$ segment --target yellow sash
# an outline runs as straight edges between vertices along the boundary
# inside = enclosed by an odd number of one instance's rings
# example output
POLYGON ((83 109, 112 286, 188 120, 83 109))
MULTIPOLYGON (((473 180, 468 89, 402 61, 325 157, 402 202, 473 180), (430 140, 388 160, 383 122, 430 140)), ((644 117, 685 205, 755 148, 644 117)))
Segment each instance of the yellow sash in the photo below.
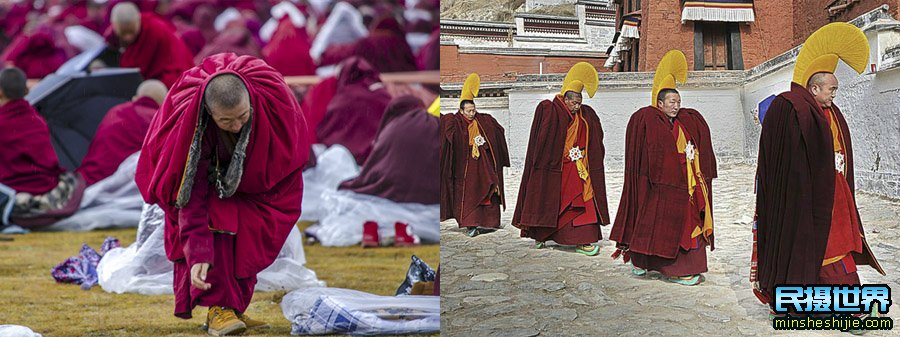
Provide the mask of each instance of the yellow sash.
MULTIPOLYGON (((582 158, 575 161, 579 177, 583 180, 583 200, 586 201, 593 199, 594 194, 587 166, 588 152, 586 145, 582 151, 583 155, 582 158)), ((580 112, 573 114, 574 122, 567 128, 564 150, 564 156, 568 156, 569 151, 575 144, 576 138, 582 123, 587 124, 583 117, 580 112)), ((586 139, 589 139, 589 129, 585 127, 586 139)))
MULTIPOLYGON (((695 144, 694 149, 694 159, 686 161, 688 190, 690 196, 692 197, 696 186, 700 185, 705 203, 705 213, 703 225, 694 229, 691 236, 693 238, 703 234, 706 239, 713 233, 713 222, 708 190, 702 173, 699 158, 700 154, 695 144)), ((676 143, 679 154, 684 154, 687 146, 687 141, 683 129, 679 124, 678 137, 676 143)))
POLYGON ((480 136, 480 132, 477 121, 474 118, 468 126, 469 144, 471 147, 471 154, 472 158, 477 159, 480 157, 480 152, 476 143, 475 140, 477 136, 480 136))

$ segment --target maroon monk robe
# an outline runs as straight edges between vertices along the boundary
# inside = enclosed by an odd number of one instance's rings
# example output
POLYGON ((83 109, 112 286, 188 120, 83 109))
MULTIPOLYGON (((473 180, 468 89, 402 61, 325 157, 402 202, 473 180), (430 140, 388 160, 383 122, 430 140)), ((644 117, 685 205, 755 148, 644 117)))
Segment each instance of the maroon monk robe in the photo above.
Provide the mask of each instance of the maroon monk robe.
POLYGON ((96 133, 80 166, 76 171, 82 174, 88 186, 93 184, 113 174, 124 160, 134 153, 140 150, 151 120, 159 106, 151 97, 141 97, 135 101, 123 103, 112 107, 100 123, 96 133))
POLYGON ((34 195, 43 194, 58 186, 59 177, 65 170, 59 165, 58 158, 52 147, 48 125, 25 99, 16 99, 8 102, 0 108, 0 125, 4 131, 0 133, 0 144, 4 144, 4 148, 0 153, 0 183, 6 185, 19 193, 25 192, 34 195))
POLYGON ((603 133, 599 118, 591 107, 582 104, 581 111, 582 120, 577 144, 584 144, 587 149, 587 167, 594 195, 592 201, 575 200, 582 197, 572 195, 584 191, 582 180, 575 174, 577 181, 564 178, 568 149, 564 149, 569 125, 574 122, 573 115, 563 103, 561 96, 557 95, 553 100, 544 100, 537 106, 530 135, 521 185, 512 224, 522 230, 522 236, 532 237, 539 241, 543 239, 553 240, 561 244, 587 244, 595 242, 601 238, 599 227, 595 224, 604 225, 609 224, 609 219, 605 183, 603 133), (582 218, 573 223, 572 214, 577 218, 583 215, 597 218, 593 224, 583 223, 582 218), (589 208, 594 208, 594 214, 590 214, 589 208))
POLYGON ((423 101, 411 96, 402 96, 393 100, 386 110, 374 141, 374 147, 371 154, 361 169, 359 176, 340 185, 339 189, 376 196, 400 203, 438 204, 440 198, 439 165, 440 144, 438 139, 439 129, 439 119, 427 113, 423 101))
MULTIPOLYGON (((126 47, 124 52, 121 56, 119 67, 138 67, 144 79, 158 79, 170 88, 186 69, 193 67, 193 56, 184 42, 175 35, 174 27, 158 18, 155 14, 143 13, 141 17, 141 28, 133 44, 126 47)), ((106 37, 109 45, 117 48, 120 44, 111 27, 107 31, 106 37)))
POLYGON ((209 56, 226 52, 231 52, 237 55, 247 55, 259 58, 261 55, 259 46, 248 29, 243 27, 231 27, 221 32, 212 42, 208 43, 194 58, 195 62, 199 62, 209 56))
MULTIPOLYGON (((683 154, 679 154, 673 134, 674 125, 662 111, 652 106, 646 106, 633 114, 626 130, 625 161, 625 180, 616 220, 610 238, 621 248, 628 248, 629 254, 641 254, 652 258, 639 257, 643 261, 664 263, 656 257, 673 261, 688 248, 699 249, 697 245, 686 247, 684 237, 686 226, 696 225, 688 221, 688 211, 691 206, 687 184, 683 154)), ((711 182, 717 175, 715 156, 712 147, 708 125, 697 110, 681 108, 676 118, 696 148, 700 158, 700 167, 707 186, 712 186, 711 182)), ((705 262, 705 249, 702 256, 690 256, 687 260, 705 262)), ((713 197, 711 188, 708 188, 710 203, 713 197)), ((710 236, 710 245, 714 248, 714 238, 710 236)), ((701 194, 694 198, 702 198, 701 194)))
POLYGON ((165 244, 167 257, 175 263, 175 315, 189 318, 194 305, 221 305, 243 311, 249 302, 256 275, 273 262, 299 217, 303 186, 302 169, 309 156, 310 140, 300 108, 280 74, 261 60, 247 56, 239 56, 230 53, 215 55, 203 61, 199 66, 189 69, 173 88, 151 123, 137 166, 135 180, 146 202, 160 205, 166 213, 166 233, 165 244), (228 155, 242 146, 221 133, 201 108, 205 86, 211 78, 224 73, 236 74, 247 86, 253 111, 245 130, 249 132, 243 157, 228 155), (212 284, 211 290, 203 291, 191 287, 188 274, 192 263, 213 262, 206 281, 212 284), (222 184, 211 184, 205 177, 206 170, 203 166, 218 167, 222 176, 215 180, 222 184), (243 168, 236 181, 229 178, 228 172, 221 172, 226 167, 230 170, 243 168), (208 132, 202 133, 197 121, 204 121, 208 132), (227 163, 241 158, 243 162, 227 163))
POLYGON ((617 241, 618 248, 628 248, 628 256, 635 267, 658 271, 669 277, 700 274, 707 271, 705 246, 709 243, 714 249, 714 240, 711 235, 708 242, 700 236, 692 239, 691 234, 696 227, 702 227, 704 216, 713 216, 700 213, 706 203, 698 182, 693 196, 694 203, 689 196, 685 154, 678 152, 677 143, 679 126, 684 130, 685 141, 694 144, 711 203, 712 199, 711 181, 718 176, 708 125, 698 111, 687 108, 680 109, 676 118, 672 120, 656 107, 648 106, 637 111, 630 120, 626 132, 625 182, 616 221, 611 232, 611 240, 617 241))
POLYGON ((379 71, 383 73, 392 72, 398 72, 417 71, 418 69, 414 55, 405 38, 405 33, 396 20, 390 17, 386 17, 374 26, 367 37, 348 45, 337 45, 327 48, 321 57, 320 65, 336 64, 347 58, 355 55, 363 58, 379 71))
POLYGON ((421 47, 417 56, 417 64, 420 70, 440 70, 440 53, 439 49, 440 37, 440 30, 435 30, 431 35, 427 43, 421 47))
MULTIPOLYGON (((833 137, 825 114, 807 89, 792 82, 790 91, 780 94, 772 103, 764 119, 760 139, 757 178, 757 276, 762 296, 771 299, 776 284, 814 284, 821 278, 834 208, 835 180, 833 137)), ((851 192, 855 191, 852 144, 848 126, 839 108, 831 105, 840 130, 844 137, 846 168, 845 176, 851 192)), ((850 253, 855 265, 870 265, 884 276, 884 271, 876 260, 863 235, 862 240, 862 253, 850 253)), ((855 215, 858 220, 858 210, 854 210, 855 215)), ((864 234, 860 223, 860 234, 864 234)))
POLYGON ((507 145, 503 127, 489 114, 476 113, 474 120, 477 124, 481 136, 485 139, 485 143, 478 147, 479 155, 477 159, 472 157, 472 146, 470 140, 469 128, 473 123, 460 113, 441 115, 441 164, 441 221, 454 217, 462 227, 500 228, 500 205, 506 207, 503 178, 503 167, 510 167, 507 145))
POLYGON ((46 26, 35 31, 29 35, 21 35, 12 41, 0 59, 10 63, 24 72, 28 78, 40 79, 56 71, 67 59, 65 51, 57 46, 55 43, 52 30, 46 26))
MULTIPOLYGON (((325 116, 329 105, 336 93, 337 89, 337 78, 332 76, 323 79, 318 83, 309 88, 302 100, 301 106, 306 118, 310 136, 315 134, 319 124, 325 116)), ((318 141, 313 142, 318 144, 318 141)))
POLYGON ((330 146, 336 144, 340 144, 346 147, 354 156, 359 165, 363 164, 372 150, 374 137, 386 108, 392 97, 380 82, 379 72, 371 67, 366 61, 360 58, 354 57, 341 63, 341 70, 337 77, 336 94, 329 104, 323 119, 317 126, 317 142, 330 146))
MULTIPOLYGON (((0 10, 0 14, 4 19, 0 21, 0 29, 7 38, 14 39, 21 33, 28 21, 28 13, 32 11, 33 7, 33 1, 25 1, 11 4, 7 3, 4 7, 5 11, 0 10)), ((2 43, 5 41, 0 41, 0 50, 3 50, 7 47, 2 43)))
POLYGON ((314 75, 316 71, 316 66, 310 54, 310 49, 311 45, 306 30, 302 27, 295 27, 289 17, 286 14, 279 22, 278 26, 273 34, 271 39, 262 52, 266 62, 286 76, 295 76, 314 75))
POLYGON ((179 16, 179 19, 173 19, 173 23, 176 27, 176 36, 183 40, 191 53, 195 55, 201 51, 206 44, 205 38, 199 28, 195 27, 187 21, 181 20, 179 16))

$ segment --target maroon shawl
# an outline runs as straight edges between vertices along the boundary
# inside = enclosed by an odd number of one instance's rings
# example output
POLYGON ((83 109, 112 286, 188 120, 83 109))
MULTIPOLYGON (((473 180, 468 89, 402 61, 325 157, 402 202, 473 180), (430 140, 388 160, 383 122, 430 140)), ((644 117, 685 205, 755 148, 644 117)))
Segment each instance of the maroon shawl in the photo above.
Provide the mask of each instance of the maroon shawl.
POLYGON ((402 203, 438 204, 440 191, 439 174, 439 158, 440 144, 438 140, 439 128, 439 119, 428 114, 422 101, 412 96, 402 96, 393 100, 387 108, 375 139, 374 148, 372 154, 362 167, 359 177, 341 183, 340 189, 350 190, 358 193, 372 195, 402 203))
POLYGON ((440 119, 441 127, 440 131, 441 153, 440 161, 441 175, 441 220, 452 218, 461 219, 476 209, 492 191, 492 181, 496 181, 500 196, 501 205, 506 206, 503 177, 503 167, 510 167, 507 144, 503 127, 489 114, 478 113, 474 116, 487 143, 482 147, 489 147, 491 156, 486 156, 487 151, 482 151, 481 156, 477 161, 471 158, 470 136, 468 130, 469 124, 461 114, 457 113, 442 115, 440 119), (479 161, 489 161, 490 165, 479 161), (472 170, 482 170, 473 174, 472 170), (471 179, 476 176, 480 179, 471 179))
POLYGON ((239 56, 244 55, 252 56, 257 58, 261 57, 260 48, 255 39, 247 28, 241 27, 231 27, 221 32, 212 42, 206 44, 204 48, 198 53, 194 59, 197 64, 209 56, 221 53, 230 52, 234 53, 239 56))
POLYGON ((341 70, 337 77, 336 94, 329 104, 324 117, 317 127, 317 135, 318 143, 329 145, 340 144, 348 148, 355 158, 358 164, 362 165, 371 152, 376 132, 386 108, 391 99, 390 95, 380 82, 379 72, 371 67, 365 60, 354 57, 341 63, 341 70))
POLYGON ((9 45, 2 58, 4 60, 10 62, 15 66, 23 70, 28 78, 42 78, 56 71, 67 59, 65 51, 56 45, 52 31, 50 28, 45 27, 37 30, 28 36, 20 35, 9 45))
POLYGON ((0 107, 0 124, 5 131, 0 132, 0 142, 4 148, 0 153, 0 182, 19 192, 25 192, 35 195, 43 194, 55 188, 59 181, 59 175, 65 171, 59 164, 57 155, 52 147, 49 130, 46 122, 40 117, 35 109, 24 99, 19 99, 11 101, 0 107))
POLYGON ((151 97, 141 97, 133 102, 126 102, 112 107, 100 123, 96 133, 80 166, 76 171, 82 174, 88 186, 89 186, 115 173, 121 163, 131 155, 140 150, 151 121, 159 106, 151 97))
MULTIPOLYGON (((764 120, 760 137, 757 179, 757 250, 759 287, 769 298, 773 298, 774 286, 780 284, 813 284, 818 280, 832 222, 835 182, 833 139, 827 117, 806 88, 792 82, 790 91, 782 93, 773 100, 764 120)), ((853 159, 850 132, 842 113, 837 106, 832 105, 832 110, 844 136, 847 166, 846 177, 851 190, 855 192, 853 159)), ((863 254, 851 253, 857 265, 869 264, 884 276, 884 272, 873 256, 864 236, 863 239, 863 254)))
POLYGON ((321 80, 320 82, 309 88, 304 97, 301 105, 307 121, 307 126, 311 135, 315 135, 319 124, 323 119, 327 111, 329 105, 336 93, 338 81, 336 77, 328 77, 321 80))
MULTIPOLYGON (((144 79, 158 79, 170 88, 185 70, 189 69, 194 65, 193 56, 184 42, 175 35, 174 27, 161 20, 155 14, 143 13, 141 17, 141 28, 134 43, 126 48, 120 59, 120 67, 138 67, 144 79)), ((119 42, 111 27, 107 31, 107 42, 112 46, 120 46, 119 42)))
MULTIPOLYGON (((518 228, 529 227, 557 227, 560 204, 562 183, 562 168, 566 134, 569 125, 573 117, 558 96, 551 100, 544 100, 536 108, 529 139, 524 170, 512 224, 518 228)), ((587 124, 590 135, 587 146, 589 175, 591 179, 597 210, 600 216, 599 223, 603 225, 609 224, 609 219, 605 184, 603 132, 599 118, 592 108, 582 104, 582 114, 587 124)))
MULTIPOLYGON (((236 191, 231 197, 219 198, 214 186, 209 185, 209 228, 236 234, 236 277, 249 277, 267 267, 275 258, 299 216, 302 193, 302 167, 309 157, 310 140, 300 108, 280 74, 261 60, 247 56, 239 56, 229 53, 214 55, 204 60, 199 66, 189 69, 170 91, 159 111, 152 120, 138 163, 135 179, 143 197, 147 203, 158 204, 168 213, 179 212, 175 202, 186 202, 183 195, 178 199, 185 172, 189 171, 189 154, 198 124, 204 90, 209 80, 218 74, 229 73, 239 76, 247 86, 253 110, 249 140, 243 165, 243 171, 236 191)), ((166 242, 167 256, 174 261, 185 258, 184 243, 179 235, 176 223, 168 223, 174 230, 167 230, 166 242)))
MULTIPOLYGON (((688 196, 687 179, 683 169, 684 165, 680 160, 668 117, 656 107, 648 106, 639 110, 632 115, 626 130, 625 159, 625 181, 617 215, 610 237, 620 246, 641 254, 659 256, 670 259, 675 258, 685 226, 684 220, 690 203, 688 196)), ((700 156, 700 167, 707 184, 711 204, 713 196, 711 181, 717 177, 717 167, 711 143, 709 127, 698 111, 682 107, 676 117, 694 143, 700 156)))
POLYGON ((280 21, 277 28, 273 34, 271 39, 262 52, 266 62, 286 76, 293 76, 314 75, 316 71, 316 67, 314 62, 310 55, 310 49, 311 45, 305 29, 301 27, 295 27, 288 16, 284 16, 280 21))

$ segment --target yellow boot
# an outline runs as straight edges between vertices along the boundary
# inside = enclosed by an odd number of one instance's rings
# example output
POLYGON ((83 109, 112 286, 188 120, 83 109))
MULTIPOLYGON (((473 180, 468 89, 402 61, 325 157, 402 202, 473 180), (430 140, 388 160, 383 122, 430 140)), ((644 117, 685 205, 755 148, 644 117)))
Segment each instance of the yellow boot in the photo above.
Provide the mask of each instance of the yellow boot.
POLYGON ((208 334, 215 336, 229 336, 238 335, 247 330, 246 324, 240 319, 237 316, 233 310, 228 308, 217 306, 209 307, 208 318, 207 316, 208 334))
POLYGON ((243 321, 246 326, 247 330, 268 329, 272 327, 266 322, 252 319, 248 315, 244 314, 237 314, 238 318, 243 321))

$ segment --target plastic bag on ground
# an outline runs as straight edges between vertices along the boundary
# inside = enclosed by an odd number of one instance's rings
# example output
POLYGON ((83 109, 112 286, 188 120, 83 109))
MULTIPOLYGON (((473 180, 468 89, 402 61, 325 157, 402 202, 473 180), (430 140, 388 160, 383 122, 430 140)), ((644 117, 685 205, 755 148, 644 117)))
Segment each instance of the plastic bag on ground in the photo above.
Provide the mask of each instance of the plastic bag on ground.
POLYGON ((17 325, 5 325, 0 325, 0 336, 7 337, 42 337, 42 335, 33 331, 29 328, 23 326, 17 325))
POLYGON ((395 236, 394 222, 407 223, 416 236, 420 237, 423 243, 436 243, 440 242, 439 204, 429 205, 413 203, 399 203, 380 197, 352 192, 347 190, 327 191, 322 195, 327 214, 320 220, 314 234, 323 246, 347 246, 359 244, 362 240, 363 224, 368 221, 376 221, 379 225, 379 234, 382 238, 395 236))
POLYGON ((397 296, 404 295, 410 295, 414 284, 420 282, 435 282, 435 271, 422 260, 413 254, 411 263, 407 273, 406 278, 398 289, 396 293, 397 296))
POLYGON ((301 221, 317 221, 325 215, 325 204, 323 200, 323 193, 327 191, 336 191, 341 182, 358 176, 360 169, 353 156, 347 148, 341 145, 333 145, 327 148, 321 144, 316 144, 312 146, 316 156, 316 166, 305 170, 303 174, 303 192, 301 221))
MULTIPOLYGON (((142 218, 139 225, 135 243, 126 248, 113 249, 106 254, 97 268, 100 285, 105 291, 115 293, 136 293, 148 295, 172 294, 173 272, 174 266, 166 257, 164 245, 164 212, 157 205, 145 205, 142 218)), ((273 264, 258 274, 258 280, 255 291, 291 290, 324 286, 324 282, 317 279, 315 272, 305 267, 305 256, 303 250, 301 236, 298 229, 294 228, 273 264)))
POLYGON ((381 296, 354 290, 334 288, 311 288, 293 291, 284 296, 281 305, 284 315, 291 323, 292 329, 291 334, 296 335, 346 334, 355 335, 380 335, 389 334, 393 335, 431 333, 440 332, 440 296, 381 296))

